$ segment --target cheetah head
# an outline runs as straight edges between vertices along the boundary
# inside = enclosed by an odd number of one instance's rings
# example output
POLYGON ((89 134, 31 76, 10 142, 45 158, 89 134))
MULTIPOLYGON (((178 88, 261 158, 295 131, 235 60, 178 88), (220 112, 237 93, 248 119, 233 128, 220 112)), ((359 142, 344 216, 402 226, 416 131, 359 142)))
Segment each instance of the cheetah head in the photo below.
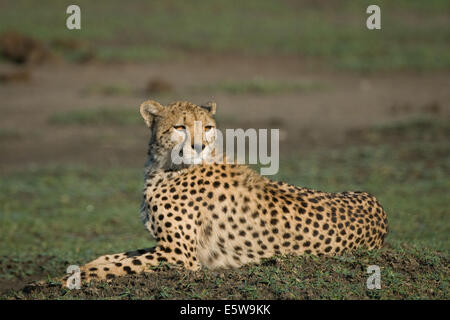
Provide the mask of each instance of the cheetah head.
POLYGON ((177 170, 209 161, 214 155, 214 149, 216 137, 216 123, 213 117, 216 111, 216 103, 210 103, 205 106, 199 106, 189 102, 175 102, 164 107, 156 101, 148 100, 143 103, 140 107, 140 112, 146 124, 150 128, 151 136, 149 147, 149 157, 146 166, 154 169, 173 170, 177 170))

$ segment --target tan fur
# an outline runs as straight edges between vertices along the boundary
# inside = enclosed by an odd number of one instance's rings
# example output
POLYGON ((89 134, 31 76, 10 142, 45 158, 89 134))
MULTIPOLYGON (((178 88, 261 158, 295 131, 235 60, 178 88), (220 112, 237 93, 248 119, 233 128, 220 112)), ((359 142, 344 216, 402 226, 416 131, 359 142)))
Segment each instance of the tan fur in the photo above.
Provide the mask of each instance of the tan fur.
POLYGON ((141 107, 141 113, 152 133, 147 166, 141 216, 145 226, 157 240, 157 247, 137 251, 103 256, 81 267, 84 280, 101 279, 112 279, 117 276, 151 271, 151 266, 158 265, 161 261, 180 265, 188 269, 197 270, 203 266, 208 268, 227 267, 238 267, 248 263, 258 263, 260 259, 270 257, 276 254, 337 254, 360 247, 380 248, 387 232, 386 214, 376 199, 365 192, 326 193, 271 180, 258 174, 246 166, 231 164, 202 164, 177 167, 170 163, 168 155, 173 147, 174 126, 183 123, 189 131, 194 119, 216 126, 212 117, 216 107, 203 108, 188 102, 177 102, 164 107, 153 101, 146 101, 141 107))

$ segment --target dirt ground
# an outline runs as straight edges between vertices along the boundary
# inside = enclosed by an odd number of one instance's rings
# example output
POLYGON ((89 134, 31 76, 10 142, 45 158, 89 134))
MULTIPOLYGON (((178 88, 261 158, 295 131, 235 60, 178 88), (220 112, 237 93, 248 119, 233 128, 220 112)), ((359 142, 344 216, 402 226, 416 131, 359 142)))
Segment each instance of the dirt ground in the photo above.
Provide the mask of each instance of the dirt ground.
MULTIPOLYGON (((81 126, 71 125, 59 126, 51 123, 48 118, 55 114, 67 111, 103 107, 138 111, 141 102, 150 98, 166 103, 177 100, 190 100, 197 103, 213 100, 218 103, 217 119, 221 128, 281 128, 281 150, 287 152, 318 145, 343 145, 360 129, 417 114, 431 113, 441 115, 448 115, 450 111, 450 78, 448 73, 415 73, 369 74, 341 73, 330 71, 313 71, 298 58, 250 58, 231 56, 194 56, 173 61, 141 64, 131 63, 108 63, 94 62, 82 64, 52 63, 33 68, 27 81, 0 84, 1 114, 0 127, 3 131, 13 133, 0 138, 0 170, 8 170, 25 166, 55 163, 76 163, 102 165, 121 165, 142 166, 145 156, 148 134, 144 125, 120 126, 81 126), (286 82, 302 81, 319 84, 319 89, 269 94, 233 94, 228 92, 197 90, 224 81, 236 82, 256 77, 286 82), (159 79, 171 85, 172 91, 154 95, 147 93, 145 89, 150 79, 159 79), (106 84, 122 90, 115 94, 87 93, 91 89, 106 84)), ((10 72, 16 70, 10 65, 0 63, 0 72, 10 72)))
MULTIPOLYGON (((4 291, 6 299, 153 299, 231 299, 235 300, 250 299, 299 299, 303 300, 340 298, 353 299, 447 299, 445 284, 435 280, 428 275, 438 272, 448 273, 448 259, 443 255, 437 255, 432 259, 415 254, 411 248, 405 247, 403 253, 388 247, 376 252, 358 251, 350 255, 331 257, 300 256, 276 257, 264 260, 260 265, 247 265, 239 269, 231 270, 203 270, 196 272, 180 269, 174 266, 164 265, 155 268, 156 276, 152 273, 125 277, 108 282, 85 284, 78 290, 70 290, 61 287, 59 283, 50 281, 46 283, 38 282, 29 283, 18 291, 8 290, 4 291), (382 290, 368 290, 366 286, 368 262, 382 266, 382 290)), ((41 256, 38 261, 47 263, 52 262, 56 265, 62 262, 56 257, 41 256)), ((14 267, 24 265, 5 260, 0 266, 14 267)))

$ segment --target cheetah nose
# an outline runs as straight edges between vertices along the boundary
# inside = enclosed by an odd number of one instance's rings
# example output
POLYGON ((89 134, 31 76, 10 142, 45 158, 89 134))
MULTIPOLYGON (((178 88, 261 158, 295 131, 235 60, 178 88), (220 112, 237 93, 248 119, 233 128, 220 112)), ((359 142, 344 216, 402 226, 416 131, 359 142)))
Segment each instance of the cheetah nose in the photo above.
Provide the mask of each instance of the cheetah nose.
POLYGON ((204 150, 205 146, 205 144, 199 145, 201 144, 193 144, 191 145, 192 149, 193 149, 199 154, 204 150))

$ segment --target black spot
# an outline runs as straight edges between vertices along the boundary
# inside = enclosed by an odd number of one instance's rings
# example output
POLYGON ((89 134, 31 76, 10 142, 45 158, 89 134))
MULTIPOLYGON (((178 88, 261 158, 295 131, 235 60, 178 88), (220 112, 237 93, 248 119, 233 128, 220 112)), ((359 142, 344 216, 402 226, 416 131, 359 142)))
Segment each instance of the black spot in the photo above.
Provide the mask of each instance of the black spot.
POLYGON ((134 274, 137 272, 130 270, 132 269, 128 266, 126 266, 122 269, 124 269, 124 272, 125 270, 127 274, 134 274))

